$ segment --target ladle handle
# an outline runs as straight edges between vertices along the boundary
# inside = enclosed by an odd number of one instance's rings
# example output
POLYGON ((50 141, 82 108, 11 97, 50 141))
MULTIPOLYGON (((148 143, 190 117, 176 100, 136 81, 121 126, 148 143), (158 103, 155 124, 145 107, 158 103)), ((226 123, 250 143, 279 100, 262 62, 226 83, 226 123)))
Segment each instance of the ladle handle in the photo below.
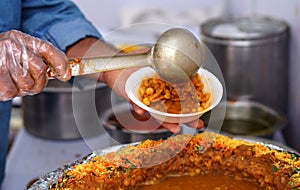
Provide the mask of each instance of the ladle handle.
MULTIPOLYGON (((91 57, 77 58, 73 58, 69 59, 70 69, 71 67, 72 76, 75 76, 95 73, 108 71, 128 68, 146 66, 151 66, 150 54, 150 50, 148 52, 140 54, 118 54, 114 56, 91 57)), ((54 79, 56 75, 52 68, 48 68, 47 74, 49 78, 50 79, 54 79)))

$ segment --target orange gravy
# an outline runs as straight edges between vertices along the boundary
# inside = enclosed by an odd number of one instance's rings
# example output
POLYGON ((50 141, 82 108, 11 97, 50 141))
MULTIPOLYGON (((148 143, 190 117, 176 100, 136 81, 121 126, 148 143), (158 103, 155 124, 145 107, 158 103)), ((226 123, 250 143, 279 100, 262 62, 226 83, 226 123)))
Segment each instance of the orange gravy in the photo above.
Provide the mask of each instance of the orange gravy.
POLYGON ((263 190, 258 185, 252 182, 244 180, 238 180, 233 178, 229 176, 222 176, 204 175, 200 175, 191 177, 189 176, 173 177, 169 177, 161 181, 160 183, 152 185, 145 185, 138 188, 138 190, 193 190, 197 189, 206 190, 263 190))

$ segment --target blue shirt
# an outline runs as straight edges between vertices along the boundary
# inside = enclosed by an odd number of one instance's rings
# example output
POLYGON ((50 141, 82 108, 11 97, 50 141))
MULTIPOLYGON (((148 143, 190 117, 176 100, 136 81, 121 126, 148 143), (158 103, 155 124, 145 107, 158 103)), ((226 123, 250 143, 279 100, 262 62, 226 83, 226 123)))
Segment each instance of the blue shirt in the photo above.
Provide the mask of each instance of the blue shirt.
POLYGON ((65 51, 67 47, 80 39, 89 36, 101 38, 101 36, 95 27, 87 20, 79 9, 69 0, 0 0, 0 32, 4 32, 9 30, 16 29, 50 42, 63 51, 65 51))
MULTIPOLYGON (((0 0, 0 33, 14 29, 22 31, 29 34, 47 41, 51 43, 63 51, 69 46, 81 39, 88 36, 92 36, 100 39, 102 37, 95 27, 89 22, 75 4, 68 0, 0 0)), ((3 102, 0 101, 0 188, 1 190, 1 185, 4 175, 5 162, 7 147, 10 114, 11 110, 11 101, 3 102)))

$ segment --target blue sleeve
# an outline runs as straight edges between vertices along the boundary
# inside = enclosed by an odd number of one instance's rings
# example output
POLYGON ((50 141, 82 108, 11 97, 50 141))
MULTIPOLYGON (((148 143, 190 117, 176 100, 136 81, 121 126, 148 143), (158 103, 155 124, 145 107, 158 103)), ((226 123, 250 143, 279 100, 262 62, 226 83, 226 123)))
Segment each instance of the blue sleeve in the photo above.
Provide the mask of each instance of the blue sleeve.
POLYGON ((101 35, 91 22, 87 20, 83 14, 76 5, 72 2, 68 0, 23 0, 22 7, 22 19, 21 30, 27 33, 40 38, 50 42, 63 51, 70 45, 85 37, 90 36, 102 39, 101 35))

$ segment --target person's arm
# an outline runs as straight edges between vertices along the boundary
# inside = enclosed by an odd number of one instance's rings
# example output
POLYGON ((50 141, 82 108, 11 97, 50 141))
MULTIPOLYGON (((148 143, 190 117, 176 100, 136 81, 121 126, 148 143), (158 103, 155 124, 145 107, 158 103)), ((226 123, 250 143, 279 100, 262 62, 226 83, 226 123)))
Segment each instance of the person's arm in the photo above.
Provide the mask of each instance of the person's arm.
MULTIPOLYGON (((113 56, 119 53, 119 50, 117 49, 113 46, 108 43, 97 39, 92 37, 89 37, 82 39, 68 47, 67 46, 66 55, 69 57, 74 57, 91 56, 89 57, 98 56, 113 56)), ((120 96, 126 99, 127 99, 127 95, 125 93, 124 85, 121 81, 126 81, 126 77, 128 77, 130 73, 131 74, 134 69, 128 69, 127 75, 123 73, 122 80, 118 80, 119 75, 120 77, 121 72, 124 72, 124 70, 118 70, 100 73, 98 74, 90 75, 87 77, 93 78, 101 82, 102 82, 106 83, 109 87, 113 88, 114 92, 120 96), (120 83, 115 86, 116 82, 116 81, 117 79, 120 83)))
MULTIPOLYGON (((38 93, 44 88, 47 83, 46 71, 49 67, 55 72, 58 78, 64 81, 69 80, 71 76, 69 70, 67 63, 67 57, 60 51, 57 48, 65 52, 67 47, 84 38, 91 37, 98 39, 102 38, 100 34, 94 26, 87 20, 74 3, 68 0, 24 0, 20 2, 20 15, 23 18, 16 18, 16 25, 7 28, 14 28, 14 26, 21 31, 14 30, 4 31, 0 35, 0 84, 0 100, 8 100, 18 96, 30 95, 38 93)), ((7 24, 12 23, 11 19, 7 24)), ((19 7, 14 5, 17 10, 19 7)))
POLYGON ((44 40, 51 42, 55 46, 64 52, 66 52, 67 47, 77 42, 81 39, 88 37, 92 37, 97 39, 101 39, 102 37, 98 30, 94 27, 92 23, 88 20, 85 17, 78 7, 70 0, 22 0, 22 16, 21 31, 44 40))
MULTIPOLYGON (((114 47, 104 42, 101 35, 98 31, 85 17, 75 4, 68 0, 23 0, 23 14, 22 30, 32 35, 48 41, 50 42, 60 49, 65 52, 68 57, 72 57, 90 56, 113 55, 119 52, 114 47)), ((99 80, 105 82, 111 87, 115 82, 115 77, 104 77, 109 73, 109 76, 118 76, 118 71, 114 71, 99 76, 99 80)), ((116 89, 118 95, 125 97, 123 90, 116 89)))
MULTIPOLYGON (((89 56, 99 56, 103 55, 110 56, 116 55, 119 51, 109 44, 94 38, 85 38, 76 43, 69 47, 67 49, 66 53, 68 57, 89 56)), ((98 80, 107 84, 117 95, 121 96, 129 101, 127 96, 125 92, 125 82, 132 72, 136 70, 136 68, 131 68, 133 69, 128 69, 124 70, 124 69, 109 71, 96 75, 98 80)), ((176 133, 180 132, 180 128, 178 124, 170 123, 162 123, 163 126, 172 132, 176 133)), ((196 120, 188 124, 189 126, 195 128, 202 128, 203 124, 202 120, 196 120)), ((135 112, 142 115, 145 111, 136 105, 132 104, 135 112)), ((149 50, 140 50, 142 52, 149 50)), ((137 53, 139 52, 134 52, 137 53)))
MULTIPOLYGON (((22 30, 30 34, 41 38, 51 42, 60 49, 64 51, 68 57, 79 57, 85 55, 95 56, 108 55, 112 56, 118 53, 118 50, 103 41, 102 36, 84 16, 75 4, 68 0, 23 0, 23 17, 22 30)), ((127 77, 131 74, 134 69, 127 69, 125 73, 124 70, 118 70, 105 72, 97 76, 99 81, 105 82, 109 86, 119 95, 127 98, 124 88, 127 77)), ((181 128, 176 124, 171 124, 167 123, 163 125, 172 132, 179 132, 181 128)), ((136 112, 141 114, 145 111, 133 104, 133 106, 136 112)), ((195 121, 192 125, 194 127, 202 126, 202 122, 195 121)))
POLYGON ((53 70, 57 78, 63 81, 69 80, 71 76, 70 70, 67 64, 67 57, 59 50, 57 48, 46 42, 16 30, 12 30, 1 34, 0 35, 0 101, 4 101, 9 100, 17 96, 32 95, 40 92, 45 86, 47 82, 47 77, 46 73, 49 66, 53 70))

